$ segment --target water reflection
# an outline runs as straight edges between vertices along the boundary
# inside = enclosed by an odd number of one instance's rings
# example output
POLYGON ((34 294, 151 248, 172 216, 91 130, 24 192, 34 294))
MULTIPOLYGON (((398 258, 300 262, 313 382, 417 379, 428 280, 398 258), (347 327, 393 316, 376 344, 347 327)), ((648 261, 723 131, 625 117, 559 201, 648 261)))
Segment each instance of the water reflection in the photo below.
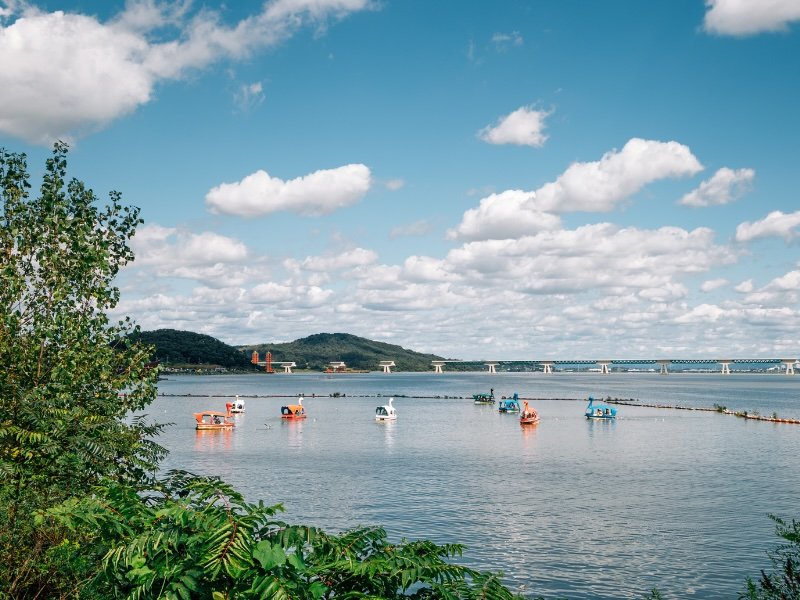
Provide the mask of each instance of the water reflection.
POLYGON ((214 452, 222 450, 229 450, 232 448, 233 430, 196 430, 194 449, 200 452, 214 452))
POLYGON ((523 447, 526 451, 527 450, 534 447, 538 428, 539 426, 539 422, 535 423, 520 425, 522 431, 523 447))
POLYGON ((304 420, 282 420, 282 424, 287 430, 287 446, 292 449, 299 450, 303 448, 303 429, 305 422, 304 420))
POLYGON ((384 445, 389 450, 393 449, 396 439, 396 433, 397 421, 376 421, 376 426, 382 427, 384 434, 384 445))

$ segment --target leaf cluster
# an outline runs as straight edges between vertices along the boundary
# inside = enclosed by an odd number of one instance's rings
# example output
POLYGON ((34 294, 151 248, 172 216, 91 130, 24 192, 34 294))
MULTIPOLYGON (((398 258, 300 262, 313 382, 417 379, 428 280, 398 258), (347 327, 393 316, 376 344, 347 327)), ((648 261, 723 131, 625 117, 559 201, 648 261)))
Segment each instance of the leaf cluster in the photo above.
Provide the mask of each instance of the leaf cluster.
POLYGON ((755 582, 749 577, 746 581, 746 591, 739 597, 748 600, 800 600, 800 521, 794 520, 788 522, 774 515, 769 515, 776 525, 776 534, 786 542, 768 554, 774 569, 772 572, 761 571, 761 575, 755 582))
POLYGON ((336 536, 312 527, 290 525, 275 518, 281 507, 249 503, 236 491, 219 479, 199 477, 173 470, 166 478, 146 491, 115 483, 97 489, 95 495, 80 501, 69 501, 47 512, 44 517, 90 537, 96 553, 103 550, 102 569, 89 588, 95 597, 108 596, 136 599, 165 598, 174 600, 240 598, 257 598, 318 600, 335 598, 456 599, 511 600, 516 597, 502 585, 497 574, 479 572, 449 562, 462 553, 460 545, 437 545, 429 541, 390 543, 383 528, 363 527, 336 536))

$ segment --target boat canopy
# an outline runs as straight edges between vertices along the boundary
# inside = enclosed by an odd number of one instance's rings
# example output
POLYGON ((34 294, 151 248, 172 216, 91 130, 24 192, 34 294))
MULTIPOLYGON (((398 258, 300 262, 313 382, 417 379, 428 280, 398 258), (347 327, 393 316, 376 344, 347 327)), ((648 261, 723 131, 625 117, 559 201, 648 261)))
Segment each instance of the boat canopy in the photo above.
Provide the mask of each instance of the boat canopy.
POLYGON ((285 415, 294 414, 304 414, 304 407, 300 404, 295 405, 293 404, 291 405, 281 406, 281 413, 285 415))
POLYGON ((209 417, 222 417, 224 418, 229 416, 229 414, 224 412, 214 411, 205 411, 203 412, 193 414, 198 422, 202 422, 204 417, 208 416, 209 417))

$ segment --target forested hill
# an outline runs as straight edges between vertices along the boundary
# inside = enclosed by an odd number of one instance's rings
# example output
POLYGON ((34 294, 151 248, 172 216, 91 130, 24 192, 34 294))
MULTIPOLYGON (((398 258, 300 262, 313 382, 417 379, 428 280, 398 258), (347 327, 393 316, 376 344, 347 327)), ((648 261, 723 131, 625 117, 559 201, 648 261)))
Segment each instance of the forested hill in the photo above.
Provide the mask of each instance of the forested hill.
POLYGON ((140 336, 141 341, 147 344, 155 346, 156 350, 153 359, 167 365, 214 365, 230 369, 252 369, 249 356, 236 348, 228 345, 211 336, 192 332, 172 329, 161 329, 152 331, 141 331, 140 336))
POLYGON ((431 360, 444 360, 434 354, 424 354, 405 349, 400 346, 371 340, 346 333, 319 333, 287 343, 260 344, 239 347, 249 355, 253 350, 257 350, 262 361, 267 350, 271 352, 273 361, 295 361, 298 367, 313 370, 324 370, 330 361, 343 361, 349 369, 378 371, 380 361, 393 360, 397 366, 392 370, 403 371, 431 371, 431 360))

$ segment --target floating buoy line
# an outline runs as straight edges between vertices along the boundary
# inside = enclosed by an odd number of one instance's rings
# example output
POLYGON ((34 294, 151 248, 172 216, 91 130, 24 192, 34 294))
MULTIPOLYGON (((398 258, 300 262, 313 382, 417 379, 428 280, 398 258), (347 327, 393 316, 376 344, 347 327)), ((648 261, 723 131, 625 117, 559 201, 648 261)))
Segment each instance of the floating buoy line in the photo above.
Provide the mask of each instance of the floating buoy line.
MULTIPOLYGON (((604 398, 605 403, 627 406, 633 406, 649 408, 706 412, 713 412, 726 415, 730 415, 749 420, 800 425, 800 419, 781 418, 775 414, 771 416, 764 416, 750 411, 731 411, 724 407, 716 405, 712 407, 697 407, 663 404, 642 403, 632 398, 628 399, 614 398, 604 398)), ((381 398, 386 397, 435 400, 444 399, 471 399, 471 397, 452 395, 436 395, 432 396, 391 394, 347 394, 336 392, 326 395, 308 394, 299 394, 306 398, 319 399, 334 398, 381 398)), ((297 397, 298 394, 191 394, 160 393, 158 395, 164 397, 230 398, 234 397, 249 398, 288 398, 297 397)), ((527 400, 531 402, 548 401, 560 401, 585 402, 585 398, 547 398, 519 397, 519 400, 527 400)))

